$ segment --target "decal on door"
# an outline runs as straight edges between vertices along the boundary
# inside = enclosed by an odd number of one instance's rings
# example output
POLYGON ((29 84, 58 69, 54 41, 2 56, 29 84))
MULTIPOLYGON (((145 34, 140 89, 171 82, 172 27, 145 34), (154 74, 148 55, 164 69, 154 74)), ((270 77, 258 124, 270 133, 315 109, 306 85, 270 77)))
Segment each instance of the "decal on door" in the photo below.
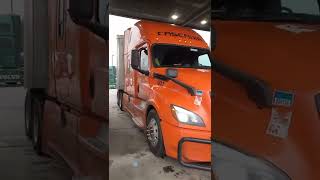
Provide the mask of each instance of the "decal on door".
POLYGON ((164 86, 165 82, 161 80, 160 80, 156 82, 158 83, 157 84, 160 86, 164 86))
POLYGON ((273 105, 278 106, 291 107, 293 103, 294 98, 294 94, 290 92, 280 91, 275 91, 273 97, 273 105))
POLYGON ((195 105, 200 106, 202 102, 202 98, 203 92, 204 91, 198 90, 197 89, 195 98, 194 103, 195 105))
POLYGON ((291 124, 292 112, 291 112, 287 110, 283 110, 279 108, 272 108, 271 118, 266 133, 273 136, 281 138, 287 138, 290 125, 291 124))

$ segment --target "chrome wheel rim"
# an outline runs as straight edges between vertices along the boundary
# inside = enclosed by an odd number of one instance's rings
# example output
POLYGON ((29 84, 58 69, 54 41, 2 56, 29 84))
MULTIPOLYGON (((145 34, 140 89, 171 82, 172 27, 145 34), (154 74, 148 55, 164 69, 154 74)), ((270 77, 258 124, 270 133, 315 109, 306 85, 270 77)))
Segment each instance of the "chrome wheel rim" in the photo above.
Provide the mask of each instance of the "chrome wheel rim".
POLYGON ((149 123, 147 127, 147 136, 148 140, 153 147, 154 147, 158 144, 159 138, 159 128, 157 123, 155 119, 156 118, 152 118, 149 123))

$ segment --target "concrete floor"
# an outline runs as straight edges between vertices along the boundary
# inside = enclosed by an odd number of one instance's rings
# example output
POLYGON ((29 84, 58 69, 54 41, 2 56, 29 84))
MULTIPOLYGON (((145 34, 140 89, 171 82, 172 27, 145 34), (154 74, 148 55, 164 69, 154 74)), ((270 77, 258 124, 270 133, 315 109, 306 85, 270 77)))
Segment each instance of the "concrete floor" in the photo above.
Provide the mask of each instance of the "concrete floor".
POLYGON ((212 178, 210 172, 187 168, 183 167, 175 160, 167 157, 163 159, 155 157, 149 150, 148 146, 143 133, 137 129, 127 113, 120 111, 116 103, 116 90, 109 90, 109 110, 110 148, 109 158, 110 160, 109 164, 110 180, 123 180, 127 179, 134 180, 180 180, 208 180, 212 178))
POLYGON ((72 177, 69 169, 60 161, 48 158, 49 157, 41 157, 35 154, 30 141, 25 137, 24 126, 24 105, 25 91, 23 88, 19 87, 12 88, 0 87, 0 179, 7 180, 70 180, 72 177))

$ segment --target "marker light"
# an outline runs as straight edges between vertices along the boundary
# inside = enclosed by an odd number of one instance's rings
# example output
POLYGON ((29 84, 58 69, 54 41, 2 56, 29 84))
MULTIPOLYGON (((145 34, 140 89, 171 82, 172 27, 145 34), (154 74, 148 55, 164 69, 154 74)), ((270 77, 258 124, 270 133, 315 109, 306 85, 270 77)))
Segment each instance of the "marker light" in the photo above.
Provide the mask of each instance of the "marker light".
POLYGON ((205 125, 201 117, 194 113, 183 108, 173 105, 172 104, 171 108, 173 115, 175 118, 177 120, 182 123, 196 126, 200 126, 204 127, 205 125))
POLYGON ((275 166, 269 162, 262 159, 257 158, 238 151, 235 149, 230 147, 214 141, 212 144, 212 162, 213 160, 212 166, 213 174, 216 180, 291 180, 286 173, 275 166))
POLYGON ((178 19, 178 15, 175 14, 170 17, 174 20, 178 19))
POLYGON ((207 20, 202 20, 200 23, 203 25, 207 24, 207 20))

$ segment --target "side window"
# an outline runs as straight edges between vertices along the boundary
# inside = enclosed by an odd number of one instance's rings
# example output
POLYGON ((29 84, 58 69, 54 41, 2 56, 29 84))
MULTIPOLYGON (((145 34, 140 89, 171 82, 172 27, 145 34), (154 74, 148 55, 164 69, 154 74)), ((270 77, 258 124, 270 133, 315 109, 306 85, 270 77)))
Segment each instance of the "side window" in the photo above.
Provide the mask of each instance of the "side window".
POLYGON ((147 49, 143 50, 142 50, 140 54, 140 69, 144 71, 149 71, 149 64, 148 57, 148 53, 147 49))
POLYGON ((306 14, 319 15, 319 1, 315 0, 304 1, 286 0, 281 0, 282 7, 286 7, 290 9, 295 13, 301 13, 306 14))
POLYGON ((211 65, 210 59, 208 55, 206 54, 202 55, 198 57, 198 62, 199 66, 205 66, 210 67, 211 65))

